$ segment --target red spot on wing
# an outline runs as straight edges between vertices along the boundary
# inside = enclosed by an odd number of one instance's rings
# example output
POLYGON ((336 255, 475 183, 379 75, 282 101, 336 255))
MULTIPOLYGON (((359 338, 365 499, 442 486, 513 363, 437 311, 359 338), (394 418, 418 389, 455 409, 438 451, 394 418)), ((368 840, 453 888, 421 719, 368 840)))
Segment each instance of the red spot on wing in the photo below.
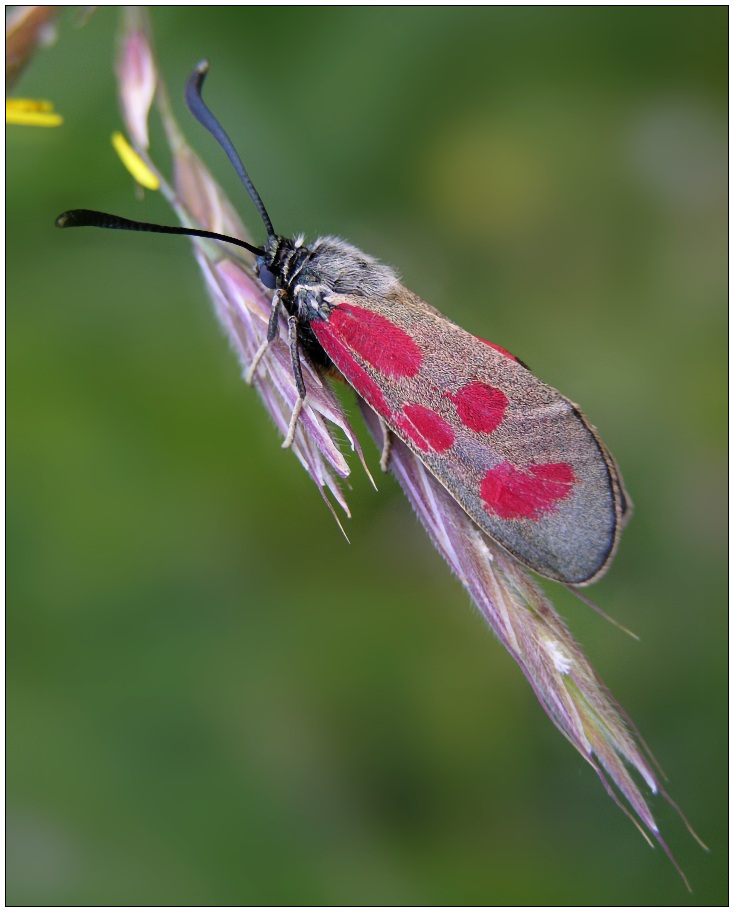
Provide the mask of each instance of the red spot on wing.
POLYGON ((505 461, 486 472, 481 484, 481 497, 486 510, 504 519, 517 519, 522 518, 539 519, 542 514, 553 511, 558 502, 571 494, 575 478, 572 468, 567 462, 532 465, 521 469, 505 461))
POLYGON ((330 322, 313 320, 310 325, 314 333, 326 352, 356 391, 381 415, 386 418, 390 416, 391 410, 384 398, 382 391, 359 363, 355 361, 351 354, 338 337, 334 334, 330 322))
POLYGON ((442 452, 450 448, 454 441, 454 433, 450 425, 434 411, 424 406, 417 404, 408 404, 403 407, 403 415, 398 419, 397 424, 419 449, 425 452, 429 451, 442 452))
POLYGON ((457 393, 450 396, 456 406, 458 416, 464 425, 476 432, 490 434, 498 428, 503 421, 508 402, 508 398, 500 389, 478 381, 474 381, 459 389, 457 393))
POLYGON ((326 322, 343 341, 345 345, 386 377, 411 377, 418 373, 422 360, 421 350, 409 334, 387 318, 368 309, 344 302, 334 307, 326 322))
POLYGON ((516 362, 520 360, 502 347, 480 337, 475 337, 480 341, 485 344, 499 352, 505 356, 516 362))

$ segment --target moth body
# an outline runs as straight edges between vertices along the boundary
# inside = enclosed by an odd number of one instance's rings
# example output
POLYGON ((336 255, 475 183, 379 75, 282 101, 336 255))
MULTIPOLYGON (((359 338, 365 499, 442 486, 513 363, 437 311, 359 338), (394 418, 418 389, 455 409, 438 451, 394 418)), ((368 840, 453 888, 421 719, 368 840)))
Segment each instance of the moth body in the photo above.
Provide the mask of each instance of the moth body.
POLYGON ((294 324, 290 340, 296 365, 298 349, 320 368, 336 368, 384 421, 385 425, 417 455, 485 533, 512 555, 544 576, 575 585, 586 585, 603 575, 614 553, 630 507, 616 463, 577 406, 537 378, 512 355, 460 328, 403 286, 393 270, 344 241, 326 236, 306 247, 301 237, 292 240, 272 235, 257 263, 263 284, 275 290, 270 336, 275 337, 281 304, 294 324))

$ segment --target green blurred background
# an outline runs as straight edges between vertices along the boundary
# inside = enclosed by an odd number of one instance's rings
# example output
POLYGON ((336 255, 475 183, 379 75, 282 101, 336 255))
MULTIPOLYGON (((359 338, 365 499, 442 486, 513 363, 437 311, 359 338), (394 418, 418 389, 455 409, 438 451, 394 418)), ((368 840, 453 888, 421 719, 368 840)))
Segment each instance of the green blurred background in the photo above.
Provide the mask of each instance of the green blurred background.
MULTIPOLYGON (((212 8, 155 9, 153 23, 160 63, 184 127, 259 237, 258 219, 219 150, 184 111, 180 93, 191 67, 205 55, 212 62, 207 98, 233 136, 280 232, 337 233, 399 268, 407 285, 465 327, 508 348, 584 408, 618 458, 637 508, 614 567, 588 595, 640 635, 640 644, 625 637, 556 585, 548 588, 601 675, 639 727, 670 777, 669 789, 713 851, 702 853, 663 800, 653 804, 664 835, 693 884, 691 898, 662 852, 649 849, 585 764, 543 715, 530 688, 433 551, 395 482, 383 477, 376 495, 355 464, 347 546, 308 477, 280 441, 214 321, 187 243, 174 238, 54 230, 53 217, 67 207, 102 208, 150 221, 172 219, 158 194, 138 200, 108 141, 119 124, 112 63, 118 12, 101 8, 81 30, 65 13, 58 43, 37 56, 15 94, 51 98, 67 120, 58 131, 10 127, 7 132, 8 534, 7 706, 8 900, 11 904, 725 904, 727 897, 726 675, 727 8, 212 8)), ((364 439, 373 472, 378 455, 364 439)))

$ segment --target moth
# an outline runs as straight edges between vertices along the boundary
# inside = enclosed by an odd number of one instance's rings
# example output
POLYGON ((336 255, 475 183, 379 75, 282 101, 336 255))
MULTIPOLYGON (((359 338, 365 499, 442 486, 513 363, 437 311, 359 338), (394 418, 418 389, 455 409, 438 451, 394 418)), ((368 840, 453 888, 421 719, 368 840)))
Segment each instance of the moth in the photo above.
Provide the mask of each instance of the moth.
POLYGON ((403 441, 476 523, 498 545, 541 576, 580 587, 601 578, 611 562, 632 507, 616 463, 591 424, 575 404, 536 377, 522 362, 500 347, 468 333, 403 286, 392 269, 343 240, 325 236, 309 244, 277 234, 264 205, 227 134, 202 99, 201 90, 209 66, 202 61, 187 82, 186 99, 191 112, 222 146, 257 208, 268 235, 262 247, 210 231, 137 222, 91 210, 70 210, 57 218, 59 228, 89 226, 179 234, 209 238, 243 247, 255 255, 258 280, 274 293, 267 334, 249 370, 250 380, 278 333, 280 316, 285 314, 294 377, 299 395, 284 445, 290 445, 307 391, 300 364, 303 358, 321 372, 341 375, 379 416, 384 431, 383 468, 388 464, 391 434, 403 441))

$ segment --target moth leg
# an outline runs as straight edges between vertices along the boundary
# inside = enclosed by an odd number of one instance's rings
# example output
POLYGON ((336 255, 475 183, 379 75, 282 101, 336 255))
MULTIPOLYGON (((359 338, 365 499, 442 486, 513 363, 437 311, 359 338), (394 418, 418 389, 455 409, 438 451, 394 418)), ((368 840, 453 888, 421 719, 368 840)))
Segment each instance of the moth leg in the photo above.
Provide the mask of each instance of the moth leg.
POLYGON ((380 461, 380 467, 383 472, 387 472, 391 449, 392 447, 392 435, 387 425, 381 416, 377 415, 382 432, 383 438, 383 443, 380 461))
POLYGON ((292 369, 299 397, 293 410, 286 436, 281 448, 289 448, 292 444, 294 437, 298 418, 303 407, 307 392, 301 369, 298 339, 298 320, 296 316, 288 316, 288 335, 292 369))
POLYGON ((278 335, 278 322, 280 306, 285 296, 285 292, 281 289, 277 289, 273 296, 267 331, 266 338, 260 346, 255 354, 252 362, 244 376, 245 381, 248 385, 252 385, 257 368, 266 351, 278 335))

